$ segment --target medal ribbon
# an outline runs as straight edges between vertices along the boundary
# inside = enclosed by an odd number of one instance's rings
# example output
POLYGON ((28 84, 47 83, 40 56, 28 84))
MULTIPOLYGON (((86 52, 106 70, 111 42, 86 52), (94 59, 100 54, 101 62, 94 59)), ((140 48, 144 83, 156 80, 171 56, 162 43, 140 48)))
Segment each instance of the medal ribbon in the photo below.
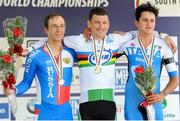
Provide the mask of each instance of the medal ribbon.
POLYGON ((62 56, 61 58, 62 55, 60 51, 59 59, 58 57, 59 61, 58 59, 59 63, 58 65, 54 57, 54 55, 48 43, 46 43, 46 46, 50 55, 51 61, 52 59, 53 64, 55 67, 57 73, 59 77, 59 81, 60 80, 62 79, 62 75, 60 74, 63 74, 62 59, 61 60, 62 56))
POLYGON ((96 43, 95 39, 91 39, 93 40, 93 47, 95 56, 96 64, 96 68, 98 65, 99 67, 101 63, 101 59, 104 46, 104 38, 100 49, 100 54, 98 59, 97 50, 96 43))
POLYGON ((142 49, 143 56, 145 60, 147 66, 151 66, 152 64, 152 57, 153 53, 154 41, 154 37, 153 35, 153 40, 151 44, 150 53, 150 57, 148 61, 147 53, 146 55, 145 50, 141 40, 139 36, 138 37, 138 41, 140 45, 141 51, 142 49))

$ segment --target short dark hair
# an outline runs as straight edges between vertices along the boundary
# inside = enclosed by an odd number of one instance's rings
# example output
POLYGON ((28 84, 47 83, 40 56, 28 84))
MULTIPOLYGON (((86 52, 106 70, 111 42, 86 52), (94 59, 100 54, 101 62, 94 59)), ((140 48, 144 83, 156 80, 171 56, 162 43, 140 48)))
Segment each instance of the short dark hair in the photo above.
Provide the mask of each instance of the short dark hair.
POLYGON ((92 18, 93 16, 94 15, 107 15, 108 17, 108 13, 104 8, 96 7, 92 9, 91 9, 89 13, 89 18, 90 22, 92 18))
POLYGON ((48 23, 49 25, 49 20, 55 17, 59 16, 63 18, 65 23, 66 24, 65 20, 63 16, 64 15, 62 15, 59 13, 54 12, 52 13, 51 13, 47 16, 45 17, 44 22, 44 27, 48 29, 49 28, 48 23))
POLYGON ((159 13, 159 9, 153 5, 149 2, 142 4, 136 8, 135 13, 136 20, 139 21, 140 17, 141 17, 141 13, 145 11, 147 11, 152 12, 155 16, 156 17, 157 17, 159 13))

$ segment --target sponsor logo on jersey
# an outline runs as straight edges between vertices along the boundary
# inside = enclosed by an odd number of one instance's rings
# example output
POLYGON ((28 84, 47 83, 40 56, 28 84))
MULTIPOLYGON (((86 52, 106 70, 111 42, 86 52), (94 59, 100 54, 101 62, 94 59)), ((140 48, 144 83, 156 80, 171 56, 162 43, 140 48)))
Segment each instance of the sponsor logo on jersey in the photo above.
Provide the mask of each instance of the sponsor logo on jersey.
MULTIPOLYGON (((128 55, 141 56, 143 56, 141 49, 138 47, 139 48, 135 47, 126 47, 126 49, 128 53, 128 55)), ((154 49, 153 52, 153 57, 161 58, 159 57, 161 57, 161 53, 159 49, 158 50, 154 49)), ((148 50, 149 49, 145 49, 146 54, 148 50)), ((149 56, 148 54, 147 56, 149 56)))
POLYGON ((112 43, 113 42, 113 38, 112 40, 109 36, 106 41, 108 42, 106 43, 112 43))
MULTIPOLYGON (((112 54, 111 50, 105 50, 104 48, 103 53, 101 59, 101 61, 102 65, 108 63, 108 61, 112 58, 112 54)), ((96 65, 96 62, 94 53, 93 53, 89 55, 88 60, 92 65, 96 65)), ((98 52, 99 54, 100 49, 98 52)))

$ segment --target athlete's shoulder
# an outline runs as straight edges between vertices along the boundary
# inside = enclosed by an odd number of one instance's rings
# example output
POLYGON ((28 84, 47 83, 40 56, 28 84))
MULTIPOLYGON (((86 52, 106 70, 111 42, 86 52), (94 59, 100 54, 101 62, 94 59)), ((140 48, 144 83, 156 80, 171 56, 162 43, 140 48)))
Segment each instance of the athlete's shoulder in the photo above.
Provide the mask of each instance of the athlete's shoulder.
POLYGON ((122 35, 114 33, 109 33, 107 36, 107 37, 112 38, 118 38, 122 37, 122 35))
POLYGON ((85 38, 83 34, 78 34, 80 35, 74 35, 66 36, 64 37, 64 41, 73 40, 84 40, 85 38))
POLYGON ((170 49, 164 40, 160 38, 156 37, 154 37, 155 41, 154 39, 156 45, 162 46, 161 47, 161 48, 168 49, 170 49))
POLYGON ((121 44, 121 46, 134 46, 138 44, 138 38, 136 37, 131 40, 127 41, 126 41, 121 44))
POLYGON ((118 34, 111 33, 107 35, 106 38, 108 39, 106 39, 109 44, 110 42, 113 43, 117 43, 119 45, 118 43, 121 41, 122 37, 122 36, 118 34))
POLYGON ((28 58, 32 58, 32 59, 39 56, 39 54, 40 56, 43 51, 41 46, 40 48, 34 50, 29 53, 28 58))

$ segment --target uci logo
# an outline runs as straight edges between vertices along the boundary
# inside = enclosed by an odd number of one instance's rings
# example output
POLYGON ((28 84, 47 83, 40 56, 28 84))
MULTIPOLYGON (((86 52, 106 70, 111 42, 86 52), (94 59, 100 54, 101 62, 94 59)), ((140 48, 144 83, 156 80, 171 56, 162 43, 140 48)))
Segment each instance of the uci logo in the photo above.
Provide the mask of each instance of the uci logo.
MULTIPOLYGON (((104 49, 102 53, 103 53, 101 57, 101 61, 102 65, 105 64, 112 58, 112 54, 111 50, 106 50, 104 49)), ((92 54, 90 54, 88 58, 89 62, 93 65, 96 65, 95 56, 93 52, 92 54)), ((100 51, 99 49, 98 54, 100 51)))

